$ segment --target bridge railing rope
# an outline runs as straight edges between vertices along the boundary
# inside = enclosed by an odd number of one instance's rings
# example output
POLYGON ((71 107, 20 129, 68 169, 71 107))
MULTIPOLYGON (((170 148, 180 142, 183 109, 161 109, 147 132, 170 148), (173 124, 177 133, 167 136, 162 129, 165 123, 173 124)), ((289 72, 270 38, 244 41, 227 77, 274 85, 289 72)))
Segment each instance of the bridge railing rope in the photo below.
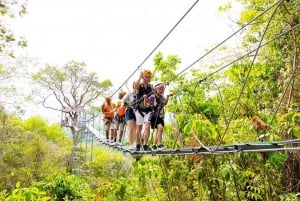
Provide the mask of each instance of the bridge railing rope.
MULTIPOLYGON (((187 155, 200 154, 204 155, 223 154, 233 154, 252 153, 256 152, 257 153, 269 152, 286 151, 300 151, 300 147, 294 146, 296 147, 287 146, 288 144, 295 143, 299 143, 299 140, 295 141, 282 141, 278 142, 274 141, 270 142, 250 142, 240 143, 228 145, 214 146, 215 145, 209 146, 187 147, 171 149, 158 150, 138 151, 130 149, 128 145, 124 144, 115 144, 107 141, 104 133, 104 129, 95 128, 89 121, 86 125, 86 128, 91 135, 96 139, 96 141, 102 145, 110 147, 113 149, 126 153, 128 153, 134 157, 139 157, 145 155, 150 155, 154 156, 159 155, 187 155)), ((101 114, 98 120, 101 125, 101 114)))

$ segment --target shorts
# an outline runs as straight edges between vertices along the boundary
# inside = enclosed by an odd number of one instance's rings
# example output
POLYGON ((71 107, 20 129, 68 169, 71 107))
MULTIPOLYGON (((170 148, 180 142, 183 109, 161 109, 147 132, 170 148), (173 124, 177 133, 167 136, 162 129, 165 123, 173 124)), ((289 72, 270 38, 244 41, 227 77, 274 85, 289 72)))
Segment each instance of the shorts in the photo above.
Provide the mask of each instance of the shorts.
POLYGON ((104 120, 105 130, 114 129, 116 128, 116 124, 115 126, 116 123, 114 119, 106 118, 105 119, 104 117, 103 122, 104 120))
POLYGON ((116 121, 115 125, 116 129, 120 131, 124 131, 125 125, 126 124, 125 120, 123 121, 116 121))
POLYGON ((149 119, 150 117, 151 111, 145 112, 138 110, 137 109, 135 113, 136 119, 136 125, 143 125, 145 123, 150 123, 149 119))
POLYGON ((128 107, 125 114, 125 120, 127 121, 132 120, 136 121, 136 119, 135 110, 133 109, 134 108, 128 107))
POLYGON ((159 116, 153 116, 150 121, 151 125, 151 129, 153 129, 157 128, 157 125, 161 124, 164 128, 164 119, 159 116))

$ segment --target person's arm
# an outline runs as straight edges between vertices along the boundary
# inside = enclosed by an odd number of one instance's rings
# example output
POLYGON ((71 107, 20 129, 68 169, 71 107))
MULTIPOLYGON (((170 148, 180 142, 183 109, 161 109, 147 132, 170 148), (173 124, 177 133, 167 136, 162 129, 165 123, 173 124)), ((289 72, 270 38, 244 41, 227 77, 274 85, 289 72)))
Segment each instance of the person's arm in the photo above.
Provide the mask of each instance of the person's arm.
POLYGON ((104 102, 101 107, 102 113, 105 113, 104 109, 106 108, 104 108, 105 104, 104 102))
POLYGON ((128 106, 129 102, 129 100, 130 92, 128 95, 127 93, 123 99, 123 105, 128 106))
POLYGON ((166 96, 166 101, 165 106, 168 102, 169 100, 169 96, 170 97, 174 95, 171 93, 166 96))
POLYGON ((139 90, 141 82, 143 76, 143 72, 141 71, 139 76, 137 80, 136 79, 134 86, 134 88, 137 92, 139 90))
POLYGON ((118 108, 116 104, 112 103, 113 106, 110 112, 113 113, 115 113, 116 112, 118 108))

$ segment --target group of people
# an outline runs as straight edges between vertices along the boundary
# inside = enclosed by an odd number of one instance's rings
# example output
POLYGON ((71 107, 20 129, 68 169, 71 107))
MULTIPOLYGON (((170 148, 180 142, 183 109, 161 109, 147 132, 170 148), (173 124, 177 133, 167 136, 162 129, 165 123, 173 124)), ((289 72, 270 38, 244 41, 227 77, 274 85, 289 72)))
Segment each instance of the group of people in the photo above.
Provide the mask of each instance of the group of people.
POLYGON ((119 97, 117 104, 113 103, 110 96, 105 97, 105 102, 102 106, 102 111, 104 115, 104 118, 103 118, 105 126, 106 137, 107 141, 114 143, 122 144, 123 137, 125 126, 125 117, 126 107, 121 103, 122 98, 126 95, 126 91, 121 91, 119 94, 118 99, 119 97), (117 135, 119 130, 119 136, 117 135), (117 140, 118 137, 118 142, 117 140))
POLYGON ((145 150, 143 151, 156 150, 162 150, 165 148, 162 141, 162 136, 164 125, 164 117, 165 113, 164 108, 172 94, 164 96, 165 86, 163 83, 158 83, 153 86, 150 82, 152 74, 150 70, 144 69, 140 74, 137 80, 133 84, 133 91, 127 94, 123 90, 119 94, 117 106, 112 102, 110 97, 105 97, 105 102, 102 106, 102 111, 104 115, 105 130, 106 134, 106 139, 114 143, 122 143, 125 126, 128 128, 128 135, 129 149, 136 149, 136 151, 145 150), (156 129, 156 134, 151 148, 149 147, 148 142, 151 129, 156 129), (119 132, 119 137, 116 133, 119 132))

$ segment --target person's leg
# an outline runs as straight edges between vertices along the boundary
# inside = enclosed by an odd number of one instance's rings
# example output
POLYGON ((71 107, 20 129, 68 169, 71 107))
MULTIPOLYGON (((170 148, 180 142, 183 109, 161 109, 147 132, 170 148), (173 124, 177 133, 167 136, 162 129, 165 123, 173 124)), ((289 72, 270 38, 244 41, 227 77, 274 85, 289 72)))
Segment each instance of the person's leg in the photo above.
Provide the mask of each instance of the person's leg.
POLYGON ((109 139, 109 130, 107 128, 107 119, 103 118, 104 129, 107 142, 109 139))
POLYGON ((162 142, 162 137, 164 126, 164 120, 161 118, 158 119, 157 132, 157 136, 158 150, 162 150, 165 149, 165 148, 162 142))
POLYGON ((141 133, 143 126, 144 125, 136 125, 136 133, 135 138, 136 136, 136 142, 137 144, 141 144, 141 133))
POLYGON ((144 125, 144 140, 143 144, 145 145, 149 142, 148 141, 150 134, 150 123, 149 122, 145 122, 144 125))
POLYGON ((143 126, 144 118, 140 112, 138 111, 135 112, 136 120, 136 134, 135 134, 137 146, 136 147, 138 151, 139 151, 141 144, 141 133, 143 126))
POLYGON ((125 124, 125 120, 121 122, 120 121, 118 129, 119 131, 119 139, 118 139, 120 144, 121 143, 122 143, 124 131, 125 124))
POLYGON ((117 129, 115 127, 113 130, 113 139, 115 143, 117 140, 117 129))
POLYGON ((116 126, 116 122, 113 120, 112 120, 110 128, 111 128, 111 140, 114 142, 116 142, 117 134, 116 126))
POLYGON ((106 139, 108 142, 109 138, 109 130, 105 130, 106 134, 106 139))
POLYGON ((136 138, 136 121, 135 123, 134 119, 127 121, 128 127, 128 136, 129 144, 132 145, 133 145, 134 142, 136 138))
POLYGON ((120 123, 117 119, 115 122, 115 138, 114 139, 116 143, 117 140, 119 130, 120 132, 121 123, 121 121, 120 123))
POLYGON ((106 119, 105 128, 106 135, 106 139, 108 139, 109 141, 110 133, 111 121, 108 119, 106 119))
POLYGON ((162 144, 162 138, 163 128, 162 124, 158 124, 157 126, 157 130, 155 140, 155 144, 159 144, 158 145, 162 144))
POLYGON ((145 114, 144 119, 144 144, 145 146, 148 142, 148 141, 150 134, 150 127, 151 125, 149 120, 151 113, 152 112, 147 112, 149 113, 145 114))

